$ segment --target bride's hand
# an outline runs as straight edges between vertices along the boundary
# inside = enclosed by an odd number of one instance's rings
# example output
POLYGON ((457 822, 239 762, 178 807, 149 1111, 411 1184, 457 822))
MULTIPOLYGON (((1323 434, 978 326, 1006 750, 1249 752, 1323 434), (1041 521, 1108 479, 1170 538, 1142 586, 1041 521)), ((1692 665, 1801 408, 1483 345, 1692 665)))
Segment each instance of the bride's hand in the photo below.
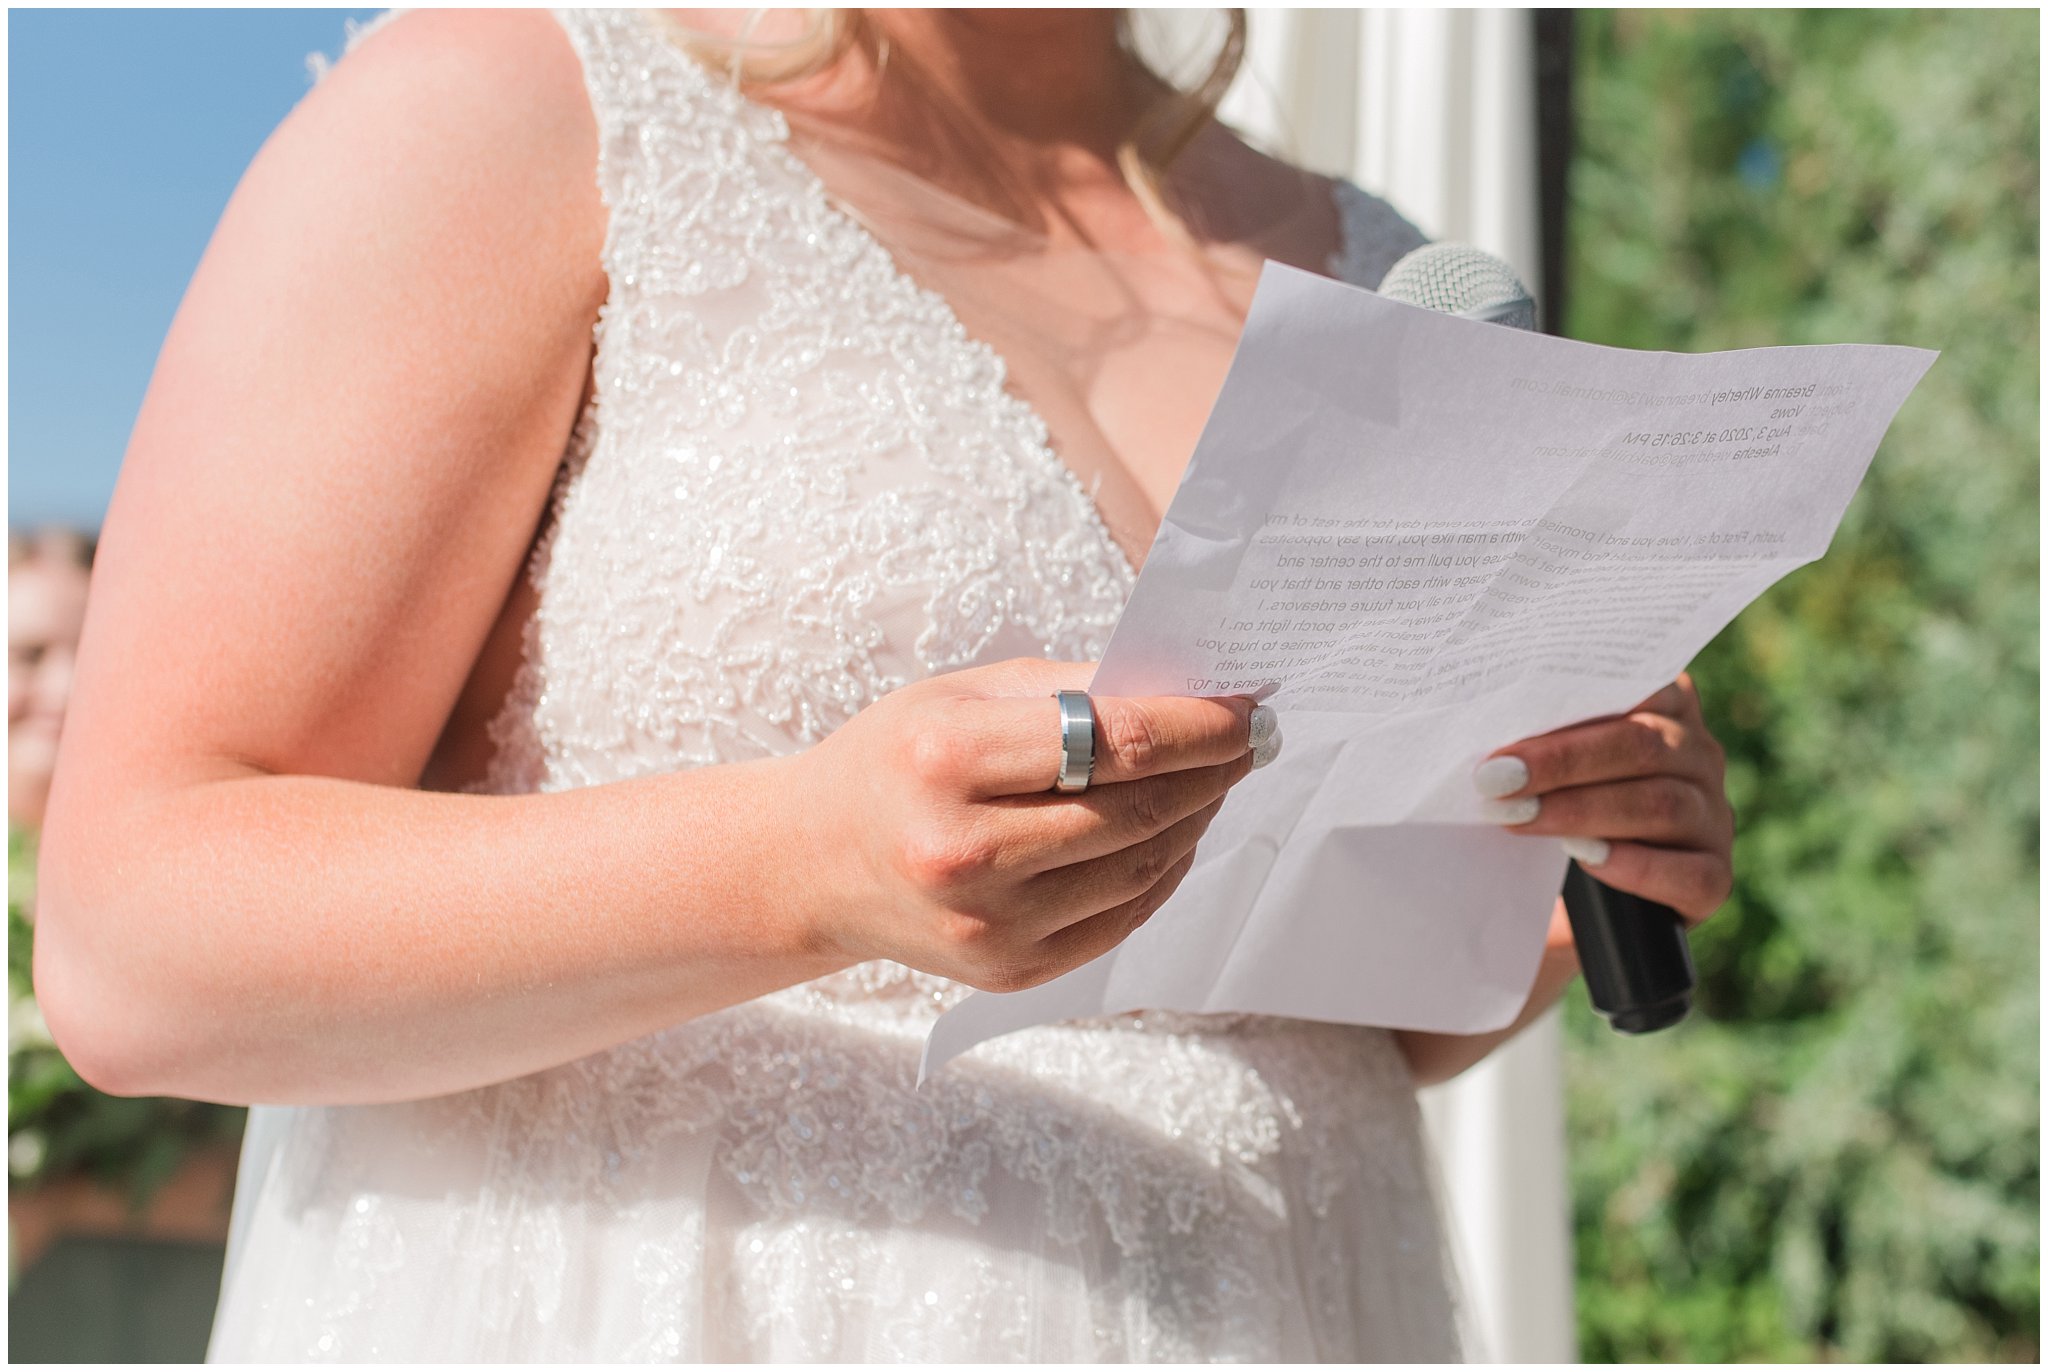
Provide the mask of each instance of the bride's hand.
POLYGON ((1724 753, 1705 725, 1690 674, 1684 674, 1623 716, 1585 723, 1526 739, 1500 750, 1478 768, 1474 783, 1500 807, 1500 817, 1517 832, 1563 836, 1568 852, 1606 884, 1673 907, 1690 927, 1704 921, 1721 906, 1731 892, 1734 815, 1725 795, 1724 753))
POLYGON ((988 990, 1013 991, 1048 981, 1116 946, 1160 907, 1190 869, 1195 847, 1231 786, 1252 770, 1251 701, 1241 698, 1095 697, 1096 751, 1091 785, 1079 794, 1051 792, 1062 759, 1056 690, 1086 688, 1093 666, 1021 659, 934 677, 890 693, 805 754, 801 824, 829 891, 820 939, 850 961, 886 958, 988 990))

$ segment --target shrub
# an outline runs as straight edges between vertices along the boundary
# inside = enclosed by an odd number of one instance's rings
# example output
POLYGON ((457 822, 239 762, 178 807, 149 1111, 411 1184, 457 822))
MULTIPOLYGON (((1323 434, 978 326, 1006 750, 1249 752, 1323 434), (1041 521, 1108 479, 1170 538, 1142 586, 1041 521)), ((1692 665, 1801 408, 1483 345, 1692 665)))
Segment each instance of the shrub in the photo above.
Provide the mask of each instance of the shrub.
POLYGON ((1734 899, 1694 940, 1703 988, 1693 1023, 1641 1042, 1612 1035, 1576 996, 1567 1018, 1581 1336, 1588 1359, 2034 1358, 2038 1315, 2038 14, 2029 10, 1590 12, 1580 19, 1568 333, 1628 347, 1691 351, 1808 342, 1893 342, 1941 349, 1943 355, 1902 410, 1826 559, 1789 576, 1715 641, 1695 666, 1712 725, 1730 752, 1730 792, 1740 822, 1734 899))

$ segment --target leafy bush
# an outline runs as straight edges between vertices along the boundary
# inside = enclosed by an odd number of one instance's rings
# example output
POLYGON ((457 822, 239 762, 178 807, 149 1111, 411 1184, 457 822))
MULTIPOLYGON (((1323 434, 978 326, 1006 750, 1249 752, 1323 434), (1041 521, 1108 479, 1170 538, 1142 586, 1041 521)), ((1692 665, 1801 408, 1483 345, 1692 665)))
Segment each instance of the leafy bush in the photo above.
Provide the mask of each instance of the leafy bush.
POLYGON ((1581 15, 1568 333, 1600 343, 1688 351, 1809 342, 1888 342, 1938 348, 1943 354, 1902 411, 1826 559, 1787 578, 1710 646, 1695 667, 1713 726, 1730 751, 1730 793, 1740 821, 1735 898, 1694 940, 1703 989, 1694 1022, 1648 1041, 1616 1037, 1576 997, 1568 1017, 1581 1337, 1588 1359, 2033 1359, 2038 1353, 2038 14, 2029 10, 1596 12, 1581 15))

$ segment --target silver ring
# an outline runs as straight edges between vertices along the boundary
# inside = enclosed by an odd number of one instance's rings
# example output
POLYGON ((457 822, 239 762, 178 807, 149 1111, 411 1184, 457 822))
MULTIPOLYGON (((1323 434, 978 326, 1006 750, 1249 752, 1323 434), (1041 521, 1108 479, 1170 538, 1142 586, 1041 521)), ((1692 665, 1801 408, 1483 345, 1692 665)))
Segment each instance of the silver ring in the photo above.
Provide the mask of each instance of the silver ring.
POLYGON ((1086 790, 1091 780, 1095 754, 1095 722, 1090 699, 1085 691, 1064 690, 1054 693, 1060 707, 1062 762, 1052 790, 1059 793, 1076 793, 1086 790))

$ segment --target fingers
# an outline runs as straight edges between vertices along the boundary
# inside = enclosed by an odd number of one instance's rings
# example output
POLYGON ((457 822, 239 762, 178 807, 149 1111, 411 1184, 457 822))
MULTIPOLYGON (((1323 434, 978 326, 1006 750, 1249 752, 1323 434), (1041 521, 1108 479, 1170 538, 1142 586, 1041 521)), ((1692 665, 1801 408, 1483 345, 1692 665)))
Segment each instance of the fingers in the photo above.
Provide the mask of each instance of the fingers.
MULTIPOLYGON (((1097 697, 1092 700, 1095 716, 1095 764, 1090 786, 1110 785, 1229 762, 1249 752, 1251 700, 1240 697, 1097 697)), ((955 702, 974 707, 974 728, 951 731, 953 755, 944 760, 971 792, 983 796, 1048 793, 1058 775, 1062 756, 1058 703, 1048 694, 1043 697, 1013 697, 955 702)))
POLYGON ((1134 899, 1157 884, 1175 865, 1192 852, 1224 803, 1219 798, 1147 839, 1100 857, 1077 862, 1041 873, 1025 883, 1026 908, 1061 912, 1051 916, 1040 934, 1134 899))
POLYGON ((1474 782, 1493 808, 1493 818, 1517 833, 1561 837, 1567 853, 1612 886, 1673 907, 1691 924, 1706 919, 1725 901, 1731 889, 1734 820, 1724 792, 1725 756, 1704 723, 1692 678, 1684 673, 1622 717, 1592 721, 1519 741, 1484 761, 1474 773, 1474 782))
POLYGON ((1506 802, 1504 808, 1520 806, 1534 809, 1533 816, 1522 821, 1507 813, 1502 818, 1514 832, 1560 836, 1596 835, 1609 839, 1626 839, 1687 848, 1705 848, 1724 841, 1724 807, 1693 781, 1675 776, 1655 776, 1562 789, 1506 802))
POLYGON ((1117 946, 1155 913, 1173 893, 1192 867, 1195 855, 1192 849, 1171 865, 1159 880, 1140 894, 1109 909, 1052 932, 1038 943, 1037 952, 1057 973, 1080 966, 1117 946))
POLYGON ((1219 800, 1252 769, 1249 753, 1228 762, 1114 785, 1092 785, 1087 791, 1069 796, 1034 795, 991 798, 989 804, 998 807, 1006 836, 1001 867, 1011 873, 1043 872, 1114 854, 1153 837, 1219 800))
POLYGON ((1520 741, 1488 758, 1475 773, 1475 782, 1485 794, 1498 798, 1547 794, 1565 788, 1630 778, 1666 775, 1692 778, 1703 782, 1715 780, 1719 754, 1703 730, 1664 713, 1643 710, 1625 717, 1589 722, 1520 741))
POLYGON ((1609 886, 1670 906, 1690 925, 1702 922, 1719 909, 1732 892, 1732 861, 1725 850, 1678 850, 1635 842, 1607 843, 1603 861, 1594 862, 1580 856, 1581 865, 1609 886))
POLYGON ((1157 909, 1192 866, 1194 850, 1233 784, 1279 749, 1272 714, 1244 698, 1106 697, 1091 701, 1096 746, 1090 787, 1074 795, 1051 791, 1063 761, 1057 689, 1085 689, 1094 666, 1020 660, 952 673, 894 691, 817 748, 864 784, 846 822, 887 917, 872 938, 846 941, 987 990, 1016 990, 1048 980, 1108 950, 1157 909))

